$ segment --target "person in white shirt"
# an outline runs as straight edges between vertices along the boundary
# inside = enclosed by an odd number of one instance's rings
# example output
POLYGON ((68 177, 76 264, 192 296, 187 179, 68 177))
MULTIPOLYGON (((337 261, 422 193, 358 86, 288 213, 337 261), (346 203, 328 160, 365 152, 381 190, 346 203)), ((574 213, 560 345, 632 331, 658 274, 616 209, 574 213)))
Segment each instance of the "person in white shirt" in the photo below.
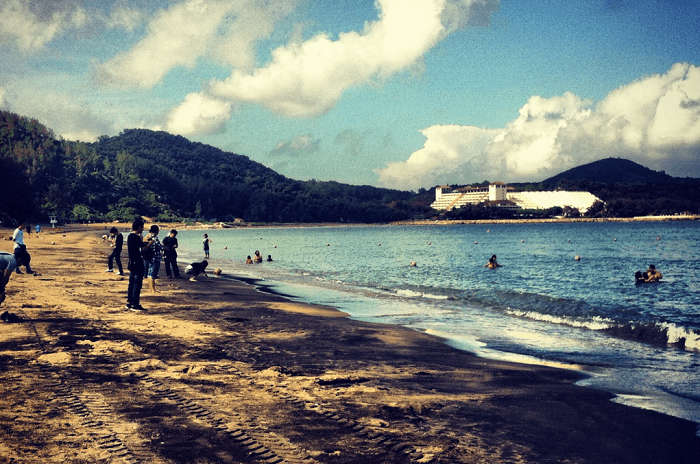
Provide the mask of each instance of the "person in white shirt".
POLYGON ((27 274, 33 274, 30 263, 31 257, 26 248, 24 241, 23 225, 19 225, 15 230, 11 239, 14 241, 14 255, 16 262, 16 272, 21 275, 20 266, 24 264, 27 274))

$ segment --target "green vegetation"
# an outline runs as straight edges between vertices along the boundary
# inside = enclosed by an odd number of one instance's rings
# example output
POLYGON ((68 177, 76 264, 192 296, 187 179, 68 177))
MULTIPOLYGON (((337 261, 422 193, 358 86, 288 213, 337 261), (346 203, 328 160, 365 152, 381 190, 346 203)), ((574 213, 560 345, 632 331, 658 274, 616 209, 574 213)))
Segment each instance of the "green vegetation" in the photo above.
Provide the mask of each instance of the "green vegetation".
MULTIPOLYGON (((575 217, 579 211, 558 208, 528 211, 494 207, 487 204, 470 206, 453 211, 437 213, 428 206, 434 199, 434 189, 422 189, 417 193, 329 182, 292 180, 246 157, 166 133, 140 129, 126 130, 114 137, 102 136, 95 144, 58 140, 52 131, 35 120, 0 110, 0 172, 3 182, 0 200, 0 221, 5 224, 21 221, 45 221, 49 215, 56 215, 62 221, 130 220, 136 215, 148 216, 158 221, 231 221, 238 217, 250 222, 385 222, 397 220, 432 218, 486 219, 491 218, 536 218, 563 215, 575 217)), ((556 188, 591 191, 605 202, 594 205, 588 214, 596 217, 675 213, 680 212, 700 213, 700 179, 680 179, 650 170, 630 161, 610 158, 570 170, 540 183, 515 184, 518 189, 547 190, 556 188)))
POLYGON ((429 213, 429 208, 413 201, 414 193, 364 186, 353 186, 335 182, 299 181, 287 178, 248 158, 163 132, 144 130, 126 130, 116 137, 101 137, 95 144, 57 140, 52 132, 37 121, 6 112, 0 112, 0 167, 3 173, 9 173, 0 209, 0 220, 42 219, 53 213, 64 221, 132 220, 137 213, 160 221, 201 219, 224 221, 243 218, 247 221, 283 222, 380 222, 412 218, 429 213))

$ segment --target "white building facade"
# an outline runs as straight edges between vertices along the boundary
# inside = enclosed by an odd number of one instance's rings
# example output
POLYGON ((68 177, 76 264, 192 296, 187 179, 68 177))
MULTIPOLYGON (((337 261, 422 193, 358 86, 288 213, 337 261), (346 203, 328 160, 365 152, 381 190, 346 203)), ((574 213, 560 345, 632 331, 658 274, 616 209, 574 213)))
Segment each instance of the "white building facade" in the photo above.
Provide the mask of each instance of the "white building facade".
POLYGON ((501 182, 496 182, 488 185, 474 187, 470 186, 457 188, 453 190, 446 186, 437 186, 435 192, 435 201, 430 205, 435 210, 450 210, 470 204, 477 204, 485 202, 509 202, 513 206, 525 209, 546 209, 558 206, 562 208, 566 206, 577 209, 584 214, 599 198, 589 192, 581 191, 525 191, 521 192, 509 191, 507 185, 501 182))

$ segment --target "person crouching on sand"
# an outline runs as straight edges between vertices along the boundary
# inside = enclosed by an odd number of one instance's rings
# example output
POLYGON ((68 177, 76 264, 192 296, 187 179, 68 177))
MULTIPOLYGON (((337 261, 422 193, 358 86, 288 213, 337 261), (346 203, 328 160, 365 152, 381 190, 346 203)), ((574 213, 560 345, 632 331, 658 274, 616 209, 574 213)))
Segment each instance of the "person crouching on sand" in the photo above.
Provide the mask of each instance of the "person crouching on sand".
POLYGON ((143 219, 138 218, 132 224, 132 232, 127 236, 128 264, 127 268, 130 270, 126 309, 134 311, 144 311, 144 309, 140 304, 140 295, 145 271, 144 260, 142 253, 143 242, 142 235, 144 227, 143 219))
POLYGON ((206 268, 208 264, 207 260, 203 260, 202 262, 194 262, 187 266, 185 270, 185 273, 190 276, 190 281, 196 281, 196 277, 201 274, 204 274, 204 276, 209 277, 206 273, 206 268))
POLYGON ((145 267, 150 289, 153 293, 157 293, 156 286, 156 279, 158 278, 162 255, 162 246, 158 238, 159 228, 157 225, 152 225, 149 230, 149 232, 144 241, 143 254, 145 267))
POLYGON ((0 306, 6 297, 5 290, 11 276, 16 267, 17 267, 15 258, 13 254, 2 252, 0 252, 0 306))

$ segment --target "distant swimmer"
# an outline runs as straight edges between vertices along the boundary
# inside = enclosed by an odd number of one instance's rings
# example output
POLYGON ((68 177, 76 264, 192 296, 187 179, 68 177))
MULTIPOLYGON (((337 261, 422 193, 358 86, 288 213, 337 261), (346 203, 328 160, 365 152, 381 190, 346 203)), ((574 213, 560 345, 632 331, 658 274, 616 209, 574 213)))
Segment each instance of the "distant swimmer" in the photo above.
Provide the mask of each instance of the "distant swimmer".
POLYGON ((256 250, 254 253, 254 259, 253 257, 254 263, 262 263, 263 261, 262 255, 261 254, 259 250, 256 250))
POLYGON ((647 272, 636 271, 635 276, 635 284, 639 284, 646 283, 648 276, 647 272))
POLYGON ((272 262, 273 260, 270 254, 269 256, 268 254, 267 259, 266 261, 268 262, 272 262))
POLYGON ((499 267, 503 267, 497 262, 497 256, 494 254, 489 258, 488 263, 483 267, 486 267, 490 269, 494 269, 499 267))
POLYGON ((417 267, 417 265, 416 261, 411 261, 409 265, 411 267, 417 267))
POLYGON ((648 269, 646 272, 648 276, 647 277, 647 282, 657 282, 661 280, 663 276, 661 272, 657 271, 654 264, 650 264, 648 269))
POLYGON ((246 259, 246 264, 253 264, 253 261, 250 255, 248 255, 246 259))

